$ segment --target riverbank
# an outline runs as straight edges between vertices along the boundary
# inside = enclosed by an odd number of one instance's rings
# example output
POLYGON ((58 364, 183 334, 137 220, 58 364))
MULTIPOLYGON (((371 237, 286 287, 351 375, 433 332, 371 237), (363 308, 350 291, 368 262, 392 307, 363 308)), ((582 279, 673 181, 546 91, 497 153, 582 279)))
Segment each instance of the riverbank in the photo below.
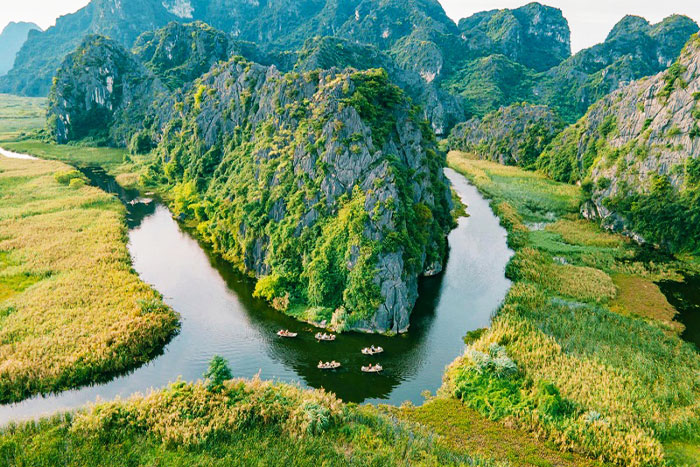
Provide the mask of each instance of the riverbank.
POLYGON ((380 413, 371 406, 346 405, 334 396, 321 390, 303 391, 294 386, 265 381, 230 379, 230 371, 220 362, 210 368, 207 381, 193 384, 179 382, 162 391, 124 401, 106 403, 36 423, 13 425, 0 430, 0 456, 10 465, 42 465, 52 458, 51 465, 70 466, 101 465, 119 466, 134 465, 198 465, 219 466, 242 465, 324 465, 460 465, 501 467, 506 465, 444 447, 432 433, 416 424, 403 422, 394 417, 380 413))
POLYGON ((126 245, 123 206, 113 197, 96 188, 87 186, 81 174, 61 163, 46 161, 0 158, 0 330, 0 402, 15 402, 34 394, 58 391, 105 380, 142 364, 157 354, 178 329, 177 315, 162 302, 160 295, 141 281, 132 268, 126 245))
POLYGON ((623 237, 601 231, 596 225, 579 219, 578 207, 581 197, 578 187, 554 182, 538 174, 470 158, 466 154, 454 152, 448 156, 448 165, 466 176, 488 198, 509 233, 509 243, 517 252, 506 269, 514 284, 489 329, 472 344, 471 349, 448 369, 441 395, 463 399, 464 403, 491 419, 505 419, 549 439, 563 449, 576 451, 620 465, 661 465, 670 457, 681 466, 686 461, 677 445, 696 446, 700 432, 700 387, 696 384, 700 368, 700 354, 677 335, 682 328, 665 306, 648 309, 633 299, 642 283, 653 302, 664 303, 665 299, 653 282, 677 277, 683 265, 641 249, 623 237), (635 288, 621 284, 620 276, 636 282, 635 288))

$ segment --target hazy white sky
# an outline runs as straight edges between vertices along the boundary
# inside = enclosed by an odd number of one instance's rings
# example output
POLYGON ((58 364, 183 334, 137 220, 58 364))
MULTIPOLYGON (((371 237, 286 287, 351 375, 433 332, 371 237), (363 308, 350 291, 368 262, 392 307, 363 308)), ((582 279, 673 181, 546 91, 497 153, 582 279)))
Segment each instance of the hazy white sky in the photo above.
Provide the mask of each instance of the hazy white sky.
MULTIPOLYGON (((700 0, 540 0, 541 3, 560 8, 569 22, 572 32, 572 49, 576 51, 603 41, 612 26, 626 14, 641 15, 654 23, 673 13, 682 13, 700 22, 700 0)), ((0 29, 11 21, 32 21, 45 28, 53 24, 58 16, 72 12, 87 4, 89 0, 0 0, 0 29)), ((440 0, 449 16, 456 21, 479 11, 501 8, 514 8, 526 4, 529 0, 440 0)))

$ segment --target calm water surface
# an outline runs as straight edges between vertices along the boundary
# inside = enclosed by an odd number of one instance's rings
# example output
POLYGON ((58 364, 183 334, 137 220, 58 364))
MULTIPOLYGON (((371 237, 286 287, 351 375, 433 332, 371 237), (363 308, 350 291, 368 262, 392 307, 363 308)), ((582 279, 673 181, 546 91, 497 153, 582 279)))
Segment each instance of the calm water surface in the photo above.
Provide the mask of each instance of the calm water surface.
POLYGON ((511 284, 504 276, 505 265, 513 253, 506 247, 506 233, 478 191, 456 172, 446 168, 446 174, 468 207, 470 217, 459 219, 459 226, 449 235, 450 253, 444 273, 437 277, 421 279, 420 296, 412 315, 409 333, 392 338, 359 334, 341 334, 333 343, 317 343, 313 337, 315 330, 273 310, 262 301, 252 298, 253 282, 233 272, 232 268, 180 228, 167 208, 155 200, 140 198, 138 193, 124 190, 99 169, 84 169, 93 184, 117 195, 127 205, 130 250, 134 268, 145 282, 150 283, 181 316, 182 330, 165 348, 163 354, 136 370, 106 383, 43 397, 38 396, 20 403, 0 407, 0 423, 78 407, 86 403, 117 398, 162 387, 178 379, 195 380, 200 378, 214 354, 227 358, 235 376, 250 377, 260 373, 260 378, 296 382, 305 387, 324 388, 334 392, 345 401, 399 403, 408 400, 418 404, 423 390, 435 391, 440 385, 444 367, 464 350, 462 338, 467 331, 487 326, 511 284), (342 370, 325 373, 315 367, 320 359, 342 361, 342 370), (371 344, 384 346, 385 354, 375 357, 362 356, 360 349, 371 344), (361 373, 360 366, 370 362, 383 364, 385 371, 378 375, 361 373), (300 333, 297 339, 280 339, 275 334, 282 327, 300 333))

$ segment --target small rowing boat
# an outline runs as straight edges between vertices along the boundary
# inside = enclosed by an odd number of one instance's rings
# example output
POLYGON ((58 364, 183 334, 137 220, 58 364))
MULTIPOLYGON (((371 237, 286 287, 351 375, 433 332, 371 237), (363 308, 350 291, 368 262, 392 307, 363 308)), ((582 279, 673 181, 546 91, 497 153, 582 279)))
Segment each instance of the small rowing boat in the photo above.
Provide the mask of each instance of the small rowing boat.
POLYGON ((315 338, 319 341, 333 341, 336 339, 336 335, 323 333, 316 333, 315 338))
POLYGON ((382 353, 385 350, 381 347, 377 347, 371 346, 369 347, 364 348, 360 351, 365 355, 374 355, 382 353))
POLYGON ((291 332, 288 330, 280 330, 276 333, 279 337, 292 338, 297 337, 298 334, 293 332, 291 332))
POLYGON ((369 364, 371 365, 361 367, 362 372, 369 373, 377 373, 382 372, 383 368, 380 364, 374 365, 369 364))
POLYGON ((338 362, 334 361, 329 362, 325 362, 319 361, 318 365, 316 366, 320 369, 325 370, 330 370, 339 368, 342 365, 338 362))

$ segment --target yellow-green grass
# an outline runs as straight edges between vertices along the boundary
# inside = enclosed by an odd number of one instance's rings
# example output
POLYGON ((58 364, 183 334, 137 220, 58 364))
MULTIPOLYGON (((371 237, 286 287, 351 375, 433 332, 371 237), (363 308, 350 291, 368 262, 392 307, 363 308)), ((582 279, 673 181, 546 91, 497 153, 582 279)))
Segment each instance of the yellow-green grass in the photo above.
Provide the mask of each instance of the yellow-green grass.
POLYGON ((517 251, 509 265, 509 271, 512 279, 519 279, 534 283, 556 296, 566 297, 587 302, 605 302, 616 296, 616 289, 610 276, 601 270, 585 266, 578 266, 557 263, 552 257, 536 249, 529 247, 524 247, 517 251))
POLYGON ((32 155, 44 159, 62 161, 78 167, 87 166, 99 166, 108 170, 123 163, 127 152, 121 148, 97 147, 73 145, 60 145, 37 140, 31 140, 8 141, 2 142, 2 147, 8 150, 19 153, 32 155))
POLYGON ((612 277, 617 290, 617 296, 610 304, 611 309, 619 313, 631 315, 664 323, 670 329, 678 333, 683 332, 684 326, 674 319, 678 311, 671 305, 655 283, 645 278, 621 274, 617 274, 612 277))
POLYGON ((455 170, 468 176, 477 187, 486 195, 491 198, 501 200, 507 200, 525 222, 539 222, 552 220, 552 216, 577 212, 582 195, 579 187, 556 182, 540 174, 525 171, 516 167, 507 166, 472 158, 469 154, 452 152, 447 164, 455 170))
MULTIPOLYGON (((622 237, 600 231, 596 226, 574 218, 578 188, 567 186, 557 188, 538 174, 483 161, 474 161, 458 152, 448 155, 448 165, 464 174, 492 200, 492 205, 509 233, 509 241, 517 251, 506 271, 515 282, 491 326, 472 346, 484 352, 493 343, 504 345, 526 381, 551 381, 574 408, 568 417, 546 419, 533 412, 520 410, 515 417, 521 426, 548 438, 564 449, 571 449, 621 465, 656 465, 664 462, 662 444, 681 439, 693 447, 700 439, 700 355, 673 333, 668 333, 667 315, 650 317, 623 295, 619 295, 610 275, 623 272, 630 277, 652 279, 672 276, 678 262, 657 262, 640 259, 636 247, 622 237), (528 227, 525 220, 540 212, 550 212, 547 226, 528 227), (625 300, 629 309, 617 314, 616 300, 625 300), (584 420, 591 410, 602 420, 592 424, 584 420), (517 181, 517 190, 509 186, 511 178, 517 181), (532 179, 531 186, 521 180, 532 179)), ((474 364, 468 357, 461 357, 448 370, 442 394, 451 394, 454 375, 461 369, 474 364)))
POLYGON ((535 438, 525 431, 512 426, 507 426, 503 423, 490 420, 452 398, 434 398, 417 407, 409 406, 386 409, 402 418, 415 422, 434 430, 437 434, 442 436, 441 442, 451 449, 489 457, 495 460, 507 462, 516 467, 565 467, 600 466, 605 464, 571 452, 561 452, 555 445, 535 438))
POLYGON ((202 384, 175 383, 168 388, 143 397, 97 405, 78 412, 40 421, 11 426, 0 431, 0 461, 13 466, 126 466, 137 465, 170 466, 242 466, 259 465, 380 466, 419 465, 423 466, 464 465, 504 467, 509 464, 493 462, 444 447, 432 433, 424 428, 382 413, 370 406, 359 407, 345 404, 323 390, 303 391, 294 386, 254 380, 229 380, 216 387, 202 384))
POLYGON ((621 236, 603 231, 597 224, 583 219, 561 219, 546 226, 545 230, 560 235, 563 241, 568 244, 604 248, 617 248, 622 246, 629 241, 621 236))
POLYGON ((672 442, 665 445, 666 457, 668 461, 668 465, 675 467, 695 467, 699 465, 700 453, 700 444, 687 443, 681 442, 672 442))
POLYGON ((69 167, 57 162, 0 158, 0 329, 0 402, 19 400, 35 393, 61 390, 101 380, 146 362, 159 351, 177 329, 177 315, 164 305, 157 293, 139 279, 132 269, 126 245, 125 210, 115 198, 94 187, 58 183, 55 173, 71 171, 69 167))
POLYGON ((46 108, 46 98, 32 98, 17 96, 6 94, 0 94, 0 141, 17 138, 31 131, 43 128, 45 124, 46 108))

